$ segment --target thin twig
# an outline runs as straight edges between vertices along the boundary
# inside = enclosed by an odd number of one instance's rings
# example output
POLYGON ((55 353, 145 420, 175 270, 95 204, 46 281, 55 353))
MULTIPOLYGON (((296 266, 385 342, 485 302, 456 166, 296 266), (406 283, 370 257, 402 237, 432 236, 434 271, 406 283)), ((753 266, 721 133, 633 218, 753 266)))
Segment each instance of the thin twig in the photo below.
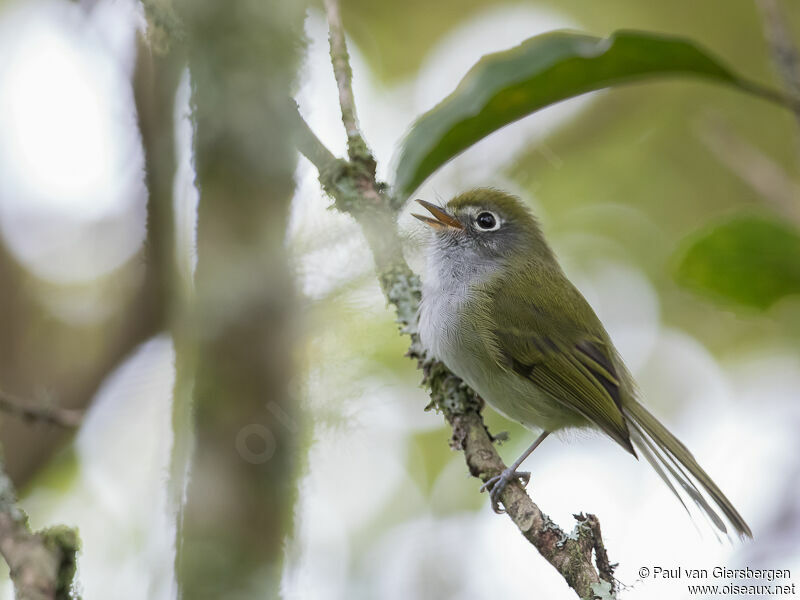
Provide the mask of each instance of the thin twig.
MULTIPOLYGON (((756 4, 760 10, 764 27, 764 35, 769 43, 772 59, 790 97, 800 98, 800 53, 793 41, 789 30, 786 24, 786 19, 780 7, 778 0, 757 0, 756 4)), ((799 127, 800 127, 800 105, 795 101, 791 106, 799 127)), ((800 152, 800 135, 798 135, 798 152, 800 152)))
POLYGON ((717 117, 707 117, 697 124, 695 129, 700 140, 711 150, 718 160, 762 198, 787 217, 800 225, 800 186, 780 165, 757 148, 736 134, 717 117))
POLYGON ((321 172, 326 171, 335 166, 339 159, 327 148, 310 128, 303 118, 300 116, 298 107, 296 102, 292 99, 293 110, 292 114, 297 116, 294 131, 295 142, 300 152, 321 172))
POLYGON ((49 424, 67 428, 75 428, 81 424, 84 415, 81 411, 52 406, 35 405, 0 390, 0 411, 13 416, 29 421, 49 424))
MULTIPOLYGON (((416 359, 424 374, 423 383, 430 391, 431 406, 442 412, 452 429, 451 445, 464 453, 469 472, 484 482, 503 471, 506 467, 496 450, 481 416, 482 403, 470 389, 442 363, 427 357, 418 335, 416 325, 416 314, 419 303, 421 286, 419 279, 410 269, 404 259, 395 220, 399 207, 387 193, 386 187, 352 163, 333 158, 329 150, 318 151, 322 144, 298 112, 296 130, 299 150, 319 169, 321 186, 332 196, 338 209, 352 215, 361 226, 373 255, 379 281, 388 302, 395 307, 401 330, 412 338, 407 356, 416 359)), ((593 515, 577 516, 575 529, 569 535, 543 513, 518 483, 513 482, 504 489, 501 498, 506 512, 522 534, 559 573, 580 598, 599 596, 611 599, 616 598, 616 584, 600 532, 599 521, 593 515)))
POLYGON ((774 63, 782 78, 787 91, 795 97, 800 97, 800 53, 792 40, 791 34, 787 26, 786 18, 781 9, 778 0, 757 0, 757 5, 760 10, 764 26, 765 36, 769 44, 774 63))
POLYGON ((365 163, 374 171, 374 160, 359 129, 355 103, 352 88, 352 74, 338 0, 324 0, 329 29, 330 54, 339 94, 339 101, 343 122, 347 136, 348 144, 348 155, 351 161, 365 163))

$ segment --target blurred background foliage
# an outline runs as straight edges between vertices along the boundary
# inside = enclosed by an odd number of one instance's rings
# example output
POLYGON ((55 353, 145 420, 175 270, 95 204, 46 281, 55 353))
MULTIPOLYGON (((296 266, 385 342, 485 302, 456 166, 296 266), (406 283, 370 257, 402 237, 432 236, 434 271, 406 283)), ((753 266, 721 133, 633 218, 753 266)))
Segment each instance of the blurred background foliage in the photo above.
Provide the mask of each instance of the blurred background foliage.
MULTIPOLYGON (((455 160, 417 193, 442 200, 464 187, 480 184, 508 188, 530 202, 570 276, 597 309, 640 383, 648 404, 671 425, 749 520, 757 536, 753 545, 731 548, 698 536, 657 478, 600 439, 552 440, 531 459, 533 497, 562 524, 581 509, 598 513, 621 580, 633 585, 640 565, 685 563, 800 569, 800 404, 796 401, 800 379, 797 238, 800 173, 797 126, 790 112, 732 90, 697 81, 671 80, 598 92, 505 128, 455 160), (758 250, 766 239, 782 244, 775 261, 758 250), (748 263, 765 275, 755 280, 734 268, 748 263), (736 226, 752 216, 757 225, 738 236, 736 226)), ((145 187, 132 90, 139 9, 133 2, 3 1, 0 10, 0 389, 35 402, 89 410, 77 435, 3 415, 0 430, 9 472, 26 493, 23 503, 37 527, 56 521, 79 525, 84 543, 79 575, 86 597, 170 598, 173 551, 165 488, 169 459, 173 353, 146 294, 145 187)), ((286 244, 301 297, 294 304, 301 330, 290 387, 312 418, 307 464, 296 507, 295 532, 287 543, 282 586, 286 598, 484 598, 495 592, 530 594, 530 582, 513 576, 528 572, 543 597, 569 597, 569 591, 509 524, 491 514, 438 416, 426 413, 416 371, 378 291, 359 231, 347 217, 327 211, 312 168, 300 163, 286 244)), ((748 78, 779 88, 758 10, 751 0, 644 2, 619 0, 386 2, 342 0, 343 19, 352 38, 356 98, 365 134, 387 179, 398 142, 415 118, 445 96, 476 59, 556 26, 599 35, 630 28, 691 36, 748 78)), ((307 17, 308 57, 299 77, 298 99, 305 116, 328 146, 341 154, 344 146, 319 6, 307 17)), ((180 125, 188 112, 188 85, 176 101, 178 175, 174 188, 178 253, 193 261, 192 165, 180 125)), ((511 433, 501 452, 507 459, 529 443, 529 434, 487 410, 489 429, 511 433)), ((682 597, 676 585, 646 581, 628 591, 628 597, 682 597)), ((411 264, 418 268, 421 234, 403 217, 411 264)), ((789 29, 800 41, 800 13, 794 0, 782 2, 789 29)))

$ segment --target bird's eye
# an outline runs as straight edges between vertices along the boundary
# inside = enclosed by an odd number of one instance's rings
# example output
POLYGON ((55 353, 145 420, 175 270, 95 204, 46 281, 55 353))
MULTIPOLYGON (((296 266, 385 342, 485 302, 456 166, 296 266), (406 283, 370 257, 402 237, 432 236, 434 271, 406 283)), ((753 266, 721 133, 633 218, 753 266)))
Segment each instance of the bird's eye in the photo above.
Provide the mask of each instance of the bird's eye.
POLYGON ((499 226, 498 220, 494 214, 487 211, 485 211, 478 214, 475 220, 475 222, 478 228, 484 231, 491 231, 496 230, 499 226))

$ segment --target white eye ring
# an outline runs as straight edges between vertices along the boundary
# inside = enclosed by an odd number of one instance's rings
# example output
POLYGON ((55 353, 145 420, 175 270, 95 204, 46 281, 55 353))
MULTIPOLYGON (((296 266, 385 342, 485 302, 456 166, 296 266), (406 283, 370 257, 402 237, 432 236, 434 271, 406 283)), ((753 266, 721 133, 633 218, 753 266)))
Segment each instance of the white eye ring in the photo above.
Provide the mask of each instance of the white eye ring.
POLYGON ((495 231, 500 228, 501 223, 499 217, 493 212, 486 210, 481 210, 474 218, 475 225, 478 230, 487 232, 490 231, 495 231))

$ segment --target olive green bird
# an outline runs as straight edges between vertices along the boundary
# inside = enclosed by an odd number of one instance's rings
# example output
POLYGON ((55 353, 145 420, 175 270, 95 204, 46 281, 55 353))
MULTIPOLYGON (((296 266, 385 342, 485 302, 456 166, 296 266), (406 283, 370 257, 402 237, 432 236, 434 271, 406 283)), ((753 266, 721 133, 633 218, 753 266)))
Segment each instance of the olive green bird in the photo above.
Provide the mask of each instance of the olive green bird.
POLYGON ((683 444, 638 402, 634 383, 604 327, 589 304, 565 276, 533 216, 518 198, 493 189, 476 189, 454 197, 444 208, 419 200, 433 217, 413 215, 434 229, 428 252, 419 317, 419 331, 423 345, 501 414, 541 434, 514 464, 481 488, 490 491, 493 509, 497 512, 502 491, 509 482, 518 478, 526 486, 531 473, 516 470, 549 433, 569 428, 593 428, 601 430, 636 458, 639 451, 686 508, 682 493, 694 501, 720 531, 727 533, 726 519, 740 536, 753 537, 748 525, 683 444))

